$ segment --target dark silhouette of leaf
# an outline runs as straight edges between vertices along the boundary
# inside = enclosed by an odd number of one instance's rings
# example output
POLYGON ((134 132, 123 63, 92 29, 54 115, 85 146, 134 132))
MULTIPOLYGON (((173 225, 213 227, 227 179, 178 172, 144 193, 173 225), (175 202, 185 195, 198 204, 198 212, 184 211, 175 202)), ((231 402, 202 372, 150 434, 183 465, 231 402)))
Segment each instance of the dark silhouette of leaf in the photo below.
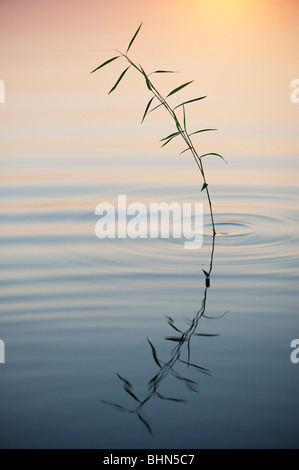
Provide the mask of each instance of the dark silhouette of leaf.
POLYGON ((140 401, 136 396, 131 390, 131 389, 125 386, 124 388, 127 393, 134 399, 140 403, 141 403, 140 401))
POLYGON ((168 319, 168 323, 171 327, 177 331, 177 332, 182 333, 182 331, 177 328, 174 324, 174 320, 171 317, 167 316, 165 317, 168 319))
POLYGON ((189 100, 178 105, 174 108, 172 109, 175 109, 186 104, 200 100, 201 100, 207 97, 207 96, 208 95, 197 98, 189 100))
POLYGON ((130 42, 128 47, 126 53, 127 54, 134 41, 136 37, 139 32, 140 29, 142 25, 142 23, 141 23, 134 35, 130 42))
POLYGON ((117 373, 116 374, 119 378, 119 379, 125 383, 128 387, 132 388, 132 385, 129 381, 122 377, 117 373))
POLYGON ((157 356, 156 351, 153 345, 150 341, 148 337, 147 340, 149 343, 151 347, 152 353, 154 360, 159 367, 162 368, 161 364, 160 364, 158 359, 157 356))
POLYGON ((147 114, 149 109, 152 102, 155 97, 154 95, 149 101, 147 105, 143 116, 142 119, 141 123, 143 123, 144 120, 147 114))
POLYGON ((168 336, 169 337, 164 337, 165 340, 173 341, 178 342, 182 342, 186 341, 186 338, 183 338, 183 336, 178 337, 168 336))
POLYGON ((219 334, 212 334, 198 333, 193 334, 196 336, 210 337, 219 336, 219 334))
POLYGON ((102 403, 107 404, 113 406, 118 410, 124 412, 130 412, 132 411, 116 403, 111 402, 103 400, 102 401, 101 399, 102 403))
POLYGON ((162 395, 157 392, 156 393, 156 394, 160 399, 172 401, 179 402, 187 402, 187 400, 183 399, 168 397, 166 397, 162 395))
POLYGON ((208 184, 206 183, 205 182, 202 186, 201 191, 202 191, 208 187, 208 184))
POLYGON ((190 389, 192 391, 198 393, 197 384, 193 384, 189 382, 185 382, 186 387, 190 389))
MULTIPOLYGON (((188 378, 182 376, 173 369, 172 370, 172 374, 178 379, 187 383, 193 384, 197 384, 197 382, 188 378)), ((180 361, 183 362, 185 361, 180 361)))
POLYGON ((148 384, 150 384, 156 381, 159 376, 159 374, 156 374, 154 377, 149 380, 148 384))
POLYGON ((90 72, 90 74, 93 73, 106 65, 120 57, 121 56, 116 56, 112 58, 103 63, 95 69, 94 70, 90 72))
POLYGON ((188 85, 193 82, 193 81, 194 80, 190 81, 176 88, 169 93, 166 97, 166 98, 174 94, 182 89, 188 85))
POLYGON ((146 427, 150 434, 153 435, 152 429, 151 428, 147 421, 137 412, 137 414, 140 420, 146 427))
POLYGON ((126 68, 122 73, 115 84, 111 89, 108 94, 112 93, 116 88, 123 77, 127 71, 131 66, 130 66, 126 68))
POLYGON ((189 362, 187 362, 181 359, 178 360, 183 363, 198 369, 203 373, 209 375, 211 374, 211 371, 208 369, 189 362))

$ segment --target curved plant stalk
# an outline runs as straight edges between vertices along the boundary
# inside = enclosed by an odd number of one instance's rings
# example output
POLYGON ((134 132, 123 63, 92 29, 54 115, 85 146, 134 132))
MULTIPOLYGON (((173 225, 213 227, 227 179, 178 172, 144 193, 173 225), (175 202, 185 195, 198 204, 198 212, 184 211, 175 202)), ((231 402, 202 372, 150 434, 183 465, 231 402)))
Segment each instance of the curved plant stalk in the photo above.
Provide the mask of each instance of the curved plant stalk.
POLYGON ((168 70, 158 70, 146 75, 146 73, 140 64, 136 64, 129 58, 128 53, 142 25, 142 22, 131 40, 127 49, 126 53, 118 52, 118 55, 106 61, 91 72, 92 73, 96 71, 119 58, 123 58, 130 64, 122 73, 108 94, 115 90, 121 80, 129 68, 133 67, 144 77, 147 88, 153 95, 149 101, 144 112, 141 123, 145 120, 146 115, 158 108, 158 107, 163 106, 174 121, 177 131, 160 140, 162 142, 162 147, 166 145, 176 137, 181 136, 188 147, 183 152, 190 151, 202 176, 203 182, 201 191, 205 190, 208 201, 213 232, 214 236, 216 233, 212 205, 207 181, 202 161, 203 157, 210 155, 218 156, 225 161, 221 155, 216 153, 208 153, 203 155, 199 155, 196 150, 191 139, 192 135, 199 133, 216 130, 217 129, 201 129, 191 133, 187 132, 185 105, 206 98, 206 96, 203 96, 189 100, 180 104, 173 108, 168 103, 167 98, 178 92, 193 82, 191 81, 183 84, 171 91, 165 98, 161 95, 152 82, 149 77, 151 74, 166 73, 176 73, 168 70), (175 110, 181 106, 183 110, 183 123, 180 122, 175 110), (154 100, 158 101, 159 104, 150 109, 154 100))

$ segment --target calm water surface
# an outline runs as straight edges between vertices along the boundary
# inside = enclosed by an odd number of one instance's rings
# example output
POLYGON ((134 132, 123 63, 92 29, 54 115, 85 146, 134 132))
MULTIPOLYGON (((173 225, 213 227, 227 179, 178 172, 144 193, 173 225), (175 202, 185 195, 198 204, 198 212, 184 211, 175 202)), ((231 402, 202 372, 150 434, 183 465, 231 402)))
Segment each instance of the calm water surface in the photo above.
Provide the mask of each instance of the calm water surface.
POLYGON ((116 202, 118 194, 127 194, 129 201, 203 202, 199 189, 184 183, 174 186, 128 183, 119 190, 118 185, 56 182, 50 178, 43 182, 11 181, 1 188, 1 300, 0 337, 5 341, 6 363, 0 365, 0 447, 43 448, 173 448, 299 447, 299 365, 290 361, 290 340, 299 337, 298 284, 299 249, 298 188, 292 186, 222 185, 212 187, 218 234, 213 243, 206 206, 204 244, 199 250, 185 250, 181 239, 98 240, 95 235, 95 206, 102 201, 116 202), (210 272, 209 281, 203 271, 210 272))

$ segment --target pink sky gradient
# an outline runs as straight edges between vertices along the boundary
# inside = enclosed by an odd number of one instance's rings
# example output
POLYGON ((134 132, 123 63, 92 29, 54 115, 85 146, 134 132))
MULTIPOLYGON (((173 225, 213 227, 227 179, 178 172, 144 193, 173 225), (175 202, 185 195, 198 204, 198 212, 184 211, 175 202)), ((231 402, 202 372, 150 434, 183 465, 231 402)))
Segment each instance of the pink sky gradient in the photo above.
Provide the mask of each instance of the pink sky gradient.
MULTIPOLYGON (((220 131, 194 139, 205 150, 223 153, 231 165, 224 168, 219 160, 208 163, 209 170, 220 180, 222 172, 228 180, 234 172, 241 174, 244 168, 243 180, 247 181, 251 173, 272 170, 283 159, 298 172, 299 135, 298 131, 299 105, 290 103, 291 81, 299 76, 298 55, 299 49, 299 3, 294 0, 280 1, 233 0, 137 1, 54 0, 50 1, 24 0, 3 0, 0 7, 0 77, 6 84, 6 103, 0 107, 0 125, 2 129, 0 159, 10 157, 13 167, 6 166, 7 177, 17 170, 17 160, 38 154, 42 163, 46 158, 58 159, 63 155, 79 160, 89 156, 156 154, 167 162, 160 175, 167 174, 167 164, 178 152, 175 146, 160 150, 157 141, 172 128, 168 118, 161 112, 151 116, 140 128, 139 121, 149 97, 142 81, 132 70, 115 93, 108 97, 107 93, 125 66, 117 62, 97 74, 89 75, 91 70, 114 54, 114 49, 124 49, 142 20, 143 26, 132 48, 132 55, 148 72, 160 68, 179 70, 180 74, 158 78, 156 83, 164 93, 191 79, 196 80, 181 96, 186 99, 207 94, 209 99, 188 108, 190 128, 215 127, 220 131)), ((139 179, 144 167, 139 163, 134 170, 139 179)), ((181 160, 174 160, 179 174, 181 170, 181 160)), ((193 163, 188 161, 186 171, 194 171, 193 163)), ((28 159, 28 172, 34 170, 28 159)), ((109 162, 104 164, 109 176, 109 162)), ((124 173, 120 168, 119 177, 124 173)))

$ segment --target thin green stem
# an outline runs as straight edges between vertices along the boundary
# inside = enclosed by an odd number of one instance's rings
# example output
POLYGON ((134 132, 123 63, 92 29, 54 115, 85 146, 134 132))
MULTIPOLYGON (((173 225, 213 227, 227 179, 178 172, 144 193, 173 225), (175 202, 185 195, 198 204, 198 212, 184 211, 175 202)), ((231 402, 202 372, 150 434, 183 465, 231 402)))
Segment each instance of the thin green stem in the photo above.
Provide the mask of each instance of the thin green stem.
POLYGON ((213 234, 215 237, 216 232, 213 213, 212 204, 209 191, 208 185, 205 174, 203 165, 201 159, 198 154, 188 133, 181 125, 177 116, 174 111, 163 96, 159 92, 148 77, 141 66, 138 67, 126 54, 121 53, 122 56, 135 68, 143 75, 146 80, 147 86, 153 94, 160 102, 171 116, 175 123, 178 131, 181 136, 184 140, 191 152, 198 167, 198 168, 202 175, 203 181, 203 185, 206 191, 209 206, 211 221, 213 230, 213 234))

